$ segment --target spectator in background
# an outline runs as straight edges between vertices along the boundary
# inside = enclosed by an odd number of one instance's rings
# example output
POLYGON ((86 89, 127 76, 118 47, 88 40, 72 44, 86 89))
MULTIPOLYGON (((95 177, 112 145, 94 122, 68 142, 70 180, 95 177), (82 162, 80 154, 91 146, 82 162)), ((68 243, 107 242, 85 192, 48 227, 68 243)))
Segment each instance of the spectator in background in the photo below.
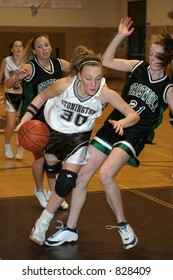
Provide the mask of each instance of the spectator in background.
MULTIPOLYGON (((20 82, 15 84, 15 85, 7 89, 5 86, 5 103, 6 119, 6 123, 4 135, 4 147, 5 155, 8 159, 12 159, 14 158, 14 154, 12 149, 11 140, 14 128, 16 127, 16 120, 17 114, 20 110, 22 105, 23 100, 22 87, 20 83, 20 82)), ((6 81, 6 79, 13 75, 15 72, 21 65, 22 64, 20 59, 23 49, 23 45, 22 41, 18 39, 14 39, 10 44, 9 47, 10 55, 3 59, 0 70, 0 81, 6 81)), ((18 142, 16 138, 17 143, 16 154, 16 156, 15 154, 16 159, 21 160, 23 157, 23 149, 22 147, 18 145, 18 142)))

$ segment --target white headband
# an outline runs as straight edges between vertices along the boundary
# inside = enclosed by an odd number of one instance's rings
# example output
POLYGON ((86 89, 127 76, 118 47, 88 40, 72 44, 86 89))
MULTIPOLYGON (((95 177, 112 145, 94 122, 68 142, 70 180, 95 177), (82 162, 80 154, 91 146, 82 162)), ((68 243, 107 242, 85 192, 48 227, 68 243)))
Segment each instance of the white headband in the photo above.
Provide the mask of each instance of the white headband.
POLYGON ((102 65, 99 61, 93 60, 90 60, 86 61, 80 64, 79 71, 83 65, 90 63, 94 63, 99 65, 102 66, 102 65))

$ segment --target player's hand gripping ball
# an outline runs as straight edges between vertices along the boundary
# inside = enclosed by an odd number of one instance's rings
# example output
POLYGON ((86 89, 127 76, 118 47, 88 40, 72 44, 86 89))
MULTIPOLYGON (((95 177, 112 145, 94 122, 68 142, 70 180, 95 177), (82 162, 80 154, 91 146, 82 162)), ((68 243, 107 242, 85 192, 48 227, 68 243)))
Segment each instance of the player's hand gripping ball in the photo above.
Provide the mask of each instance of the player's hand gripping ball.
POLYGON ((23 147, 25 149, 29 151, 34 152, 40 151, 45 148, 45 147, 48 143, 49 139, 49 130, 47 126, 42 122, 38 120, 31 120, 26 122, 19 128, 18 133, 18 137, 19 145, 23 147))

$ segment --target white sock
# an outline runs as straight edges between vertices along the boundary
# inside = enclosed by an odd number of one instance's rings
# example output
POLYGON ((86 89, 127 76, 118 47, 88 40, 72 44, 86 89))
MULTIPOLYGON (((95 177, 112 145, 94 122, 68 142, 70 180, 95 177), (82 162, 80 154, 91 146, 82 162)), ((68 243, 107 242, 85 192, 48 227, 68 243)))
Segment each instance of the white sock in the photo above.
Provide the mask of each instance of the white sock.
POLYGON ((41 219, 42 218, 50 223, 51 219, 52 220, 54 216, 54 214, 50 212, 46 209, 44 209, 41 215, 41 219))

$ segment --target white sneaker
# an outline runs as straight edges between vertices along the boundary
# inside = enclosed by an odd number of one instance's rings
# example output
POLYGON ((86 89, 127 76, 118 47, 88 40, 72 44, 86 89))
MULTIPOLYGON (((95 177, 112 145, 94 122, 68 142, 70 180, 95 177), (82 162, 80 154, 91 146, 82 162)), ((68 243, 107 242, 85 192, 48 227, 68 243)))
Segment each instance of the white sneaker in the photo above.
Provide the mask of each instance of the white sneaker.
POLYGON ((108 229, 112 229, 116 228, 117 229, 122 241, 124 249, 130 249, 136 246, 138 239, 133 230, 131 226, 127 223, 124 222, 117 225, 118 226, 110 225, 106 225, 107 230, 108 229))
POLYGON ((38 244, 41 245, 44 243, 45 239, 46 231, 47 231, 49 226, 49 222, 45 220, 44 220, 41 218, 39 218, 36 222, 34 228, 33 228, 29 237, 29 239, 38 244))
MULTIPOLYGON (((68 205, 68 204, 65 200, 61 203, 60 208, 63 210, 67 210, 69 206, 68 205)), ((48 194, 48 199, 49 199, 53 192, 54 191, 50 191, 49 189, 48 194)))
POLYGON ((17 160, 22 160, 23 158, 23 148, 21 146, 17 146, 16 156, 15 156, 17 160))
POLYGON ((41 206, 44 208, 46 208, 48 201, 49 198, 48 197, 47 193, 45 189, 42 191, 38 191, 36 188, 35 190, 35 195, 39 201, 41 206))
POLYGON ((51 247, 55 246, 59 246, 64 243, 66 242, 70 242, 77 241, 78 239, 78 232, 77 227, 73 229, 69 228, 65 225, 62 224, 59 230, 54 234, 47 239, 46 239, 45 243, 47 246, 51 246, 51 247))
POLYGON ((11 146, 11 144, 5 144, 4 142, 4 147, 5 155, 8 159, 12 159, 14 156, 11 146))
POLYGON ((123 245, 124 249, 130 249, 132 248, 137 244, 138 240, 133 230, 129 224, 127 223, 121 226, 119 225, 117 225, 117 229, 119 233, 122 240, 123 245))

